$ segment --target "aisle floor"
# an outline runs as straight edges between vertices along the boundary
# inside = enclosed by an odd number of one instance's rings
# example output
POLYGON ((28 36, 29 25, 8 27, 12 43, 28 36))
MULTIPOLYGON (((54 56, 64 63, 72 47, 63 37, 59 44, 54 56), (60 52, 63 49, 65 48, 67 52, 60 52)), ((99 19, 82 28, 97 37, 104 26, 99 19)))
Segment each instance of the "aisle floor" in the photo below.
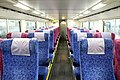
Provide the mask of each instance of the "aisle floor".
POLYGON ((75 80, 75 76, 73 72, 71 61, 69 57, 69 52, 66 39, 62 38, 60 38, 58 46, 56 53, 56 54, 53 64, 50 75, 49 80, 75 80))

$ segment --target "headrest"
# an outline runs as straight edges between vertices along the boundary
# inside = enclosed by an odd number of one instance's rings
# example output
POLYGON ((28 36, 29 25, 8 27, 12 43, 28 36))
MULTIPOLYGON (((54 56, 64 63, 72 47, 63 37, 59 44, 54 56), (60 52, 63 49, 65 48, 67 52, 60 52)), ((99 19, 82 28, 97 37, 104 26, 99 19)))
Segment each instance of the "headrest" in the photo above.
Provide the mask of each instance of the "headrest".
POLYGON ((87 38, 87 33, 82 32, 78 32, 77 34, 78 38, 77 41, 79 41, 83 38, 87 38))
POLYGON ((101 33, 102 37, 105 38, 110 38, 111 40, 111 33, 109 32, 105 32, 101 33))
POLYGON ((76 30, 76 29, 72 31, 75 33, 79 33, 80 31, 81 30, 76 30))
POLYGON ((28 30, 28 33, 34 33, 36 31, 34 30, 28 30))
POLYGON ((50 30, 43 30, 44 33, 48 33, 49 37, 50 35, 50 30))
POLYGON ((42 32, 36 32, 35 34, 34 32, 34 37, 37 38, 38 41, 45 41, 44 33, 42 32))
POLYGON ((17 32, 11 34, 11 38, 21 38, 21 34, 23 33, 17 32))
POLYGON ((94 38, 102 38, 102 36, 100 32, 95 32, 94 34, 94 38))
POLYGON ((88 43, 88 54, 105 54, 104 51, 104 47, 105 47, 104 43, 104 39, 102 38, 89 38, 87 39, 88 43))
POLYGON ((29 47, 29 43, 30 39, 26 38, 14 38, 12 42, 11 49, 12 56, 13 55, 19 55, 26 56, 30 56, 29 47))
POLYGON ((51 30, 43 30, 44 33, 48 33, 49 35, 50 31, 51 30))
POLYGON ((93 30, 89 30, 90 33, 95 33, 97 31, 93 30))

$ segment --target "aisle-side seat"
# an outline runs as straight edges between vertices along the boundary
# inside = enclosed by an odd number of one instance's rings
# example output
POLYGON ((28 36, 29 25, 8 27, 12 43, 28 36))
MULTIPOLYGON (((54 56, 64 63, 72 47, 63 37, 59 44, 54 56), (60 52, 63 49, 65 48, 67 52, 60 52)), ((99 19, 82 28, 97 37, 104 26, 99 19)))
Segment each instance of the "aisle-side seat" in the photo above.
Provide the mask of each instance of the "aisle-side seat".
POLYGON ((88 39, 84 39, 80 41, 80 52, 81 50, 80 57, 81 70, 80 68, 81 72, 80 70, 81 78, 83 80, 115 80, 114 72, 113 67, 112 61, 113 59, 113 44, 112 40, 108 39, 98 38, 90 38, 88 39))
POLYGON ((34 33, 29 33, 28 36, 30 38, 37 38, 39 45, 39 80, 46 80, 46 77, 48 73, 48 66, 50 62, 50 60, 49 55, 50 57, 49 50, 49 43, 50 45, 49 38, 49 34, 47 33, 41 32, 38 32, 34 33))
POLYGON ((53 53, 54 51, 54 31, 52 30, 50 30, 50 53, 53 53))
POLYGON ((81 32, 83 33, 80 32, 78 33, 74 33, 73 36, 73 52, 72 56, 73 60, 72 58, 73 62, 73 66, 75 67, 74 70, 75 75, 77 80, 79 80, 80 73, 78 72, 80 69, 79 59, 80 51, 79 47, 80 41, 81 39, 86 38, 92 38, 93 37, 92 33, 85 33, 81 32))
POLYGON ((31 40, 27 38, 15 38, 12 40, 5 40, 1 43, 2 51, 3 65, 4 63, 3 70, 4 68, 3 73, 3 80, 38 80, 38 69, 39 71, 38 64, 38 60, 39 62, 38 55, 39 55, 38 48, 39 48, 38 45, 38 41, 34 40, 31 40))
POLYGON ((37 39, 39 43, 39 66, 48 66, 49 64, 49 35, 46 33, 41 32, 37 32, 35 33, 30 33, 28 34, 28 38, 37 38, 37 39))
POLYGON ((73 48, 73 56, 75 63, 74 67, 75 66, 78 66, 78 68, 80 64, 79 63, 79 53, 80 55, 79 44, 80 40, 84 38, 92 38, 93 37, 92 33, 88 33, 78 32, 79 33, 74 33, 73 36, 73 40, 72 44, 73 48))

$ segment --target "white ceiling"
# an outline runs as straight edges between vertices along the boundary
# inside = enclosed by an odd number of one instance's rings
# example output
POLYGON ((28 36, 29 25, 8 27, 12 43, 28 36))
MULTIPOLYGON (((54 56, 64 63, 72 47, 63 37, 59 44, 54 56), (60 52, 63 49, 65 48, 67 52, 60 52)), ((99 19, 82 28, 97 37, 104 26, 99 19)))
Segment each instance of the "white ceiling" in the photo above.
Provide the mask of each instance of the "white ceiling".
POLYGON ((77 14, 81 11, 88 8, 95 3, 101 0, 20 0, 18 1, 22 1, 37 9, 45 11, 45 13, 52 15, 53 17, 57 17, 58 19, 58 15, 63 16, 61 15, 66 16, 68 16, 66 17, 71 18, 77 14))
MULTIPOLYGON (((18 1, 26 3, 31 7, 39 10, 44 12, 49 15, 57 19, 63 17, 61 16, 65 16, 69 19, 75 18, 76 14, 77 14, 81 13, 79 12, 82 11, 90 7, 94 4, 99 1, 100 1, 102 0, 11 0, 13 1, 18 1)), ((12 1, 10 0, 0 0, 0 6, 2 6, 17 10, 31 14, 32 14, 31 11, 25 11, 16 7, 13 6, 13 3, 12 3, 8 1, 12 1)), ((109 0, 105 0, 107 1, 109 0)))
MULTIPOLYGON (((19 1, 27 3, 28 5, 36 9, 43 11, 48 14, 54 17, 55 18, 59 18, 59 14, 61 15, 68 16, 68 18, 71 18, 77 14, 81 11, 89 7, 94 3, 98 1, 99 0, 19 0, 19 1)), ((19 8, 13 7, 13 4, 7 1, 11 1, 9 0, 0 0, 0 5, 6 7, 14 9, 15 9, 19 10, 17 9, 19 8)), ((20 11, 24 11, 20 9, 19 9, 20 11)), ((28 13, 30 12, 28 11, 27 11, 28 13)), ((12 0, 15 1, 17 0, 12 0)))

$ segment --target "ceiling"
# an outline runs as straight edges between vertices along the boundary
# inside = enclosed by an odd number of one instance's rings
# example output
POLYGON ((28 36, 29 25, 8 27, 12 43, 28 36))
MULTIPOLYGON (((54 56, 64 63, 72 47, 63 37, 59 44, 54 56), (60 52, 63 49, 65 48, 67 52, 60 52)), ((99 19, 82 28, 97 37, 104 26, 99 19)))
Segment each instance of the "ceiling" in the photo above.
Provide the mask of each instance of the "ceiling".
POLYGON ((45 13, 52 15, 54 17, 58 17, 59 14, 65 16, 67 16, 67 14, 69 18, 70 16, 68 15, 73 15, 77 14, 81 11, 89 7, 95 3, 99 1, 97 0, 20 0, 18 1, 22 1, 37 9, 45 11, 45 13))
POLYGON ((24 3, 25 3, 29 6, 35 9, 42 11, 51 16, 54 18, 58 19, 59 17, 61 20, 62 16, 63 16, 69 19, 71 19, 76 18, 74 17, 82 11, 89 8, 90 7, 94 4, 102 0, 0 0, 0 6, 2 6, 16 10, 17 10, 27 13, 32 14, 31 11, 26 11, 13 6, 13 3, 11 1, 15 2, 19 2, 17 1, 24 3))

